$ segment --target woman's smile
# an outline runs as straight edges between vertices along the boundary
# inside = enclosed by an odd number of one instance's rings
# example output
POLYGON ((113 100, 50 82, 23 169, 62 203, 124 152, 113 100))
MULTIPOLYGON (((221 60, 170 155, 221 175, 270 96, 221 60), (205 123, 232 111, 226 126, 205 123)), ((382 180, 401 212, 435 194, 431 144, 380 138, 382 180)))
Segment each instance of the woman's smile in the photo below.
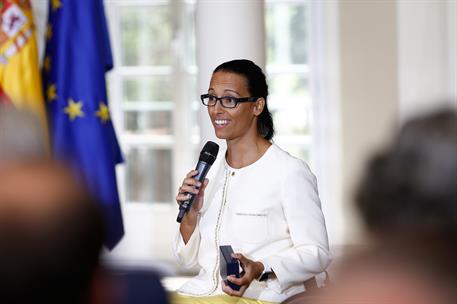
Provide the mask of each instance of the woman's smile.
POLYGON ((230 124, 230 120, 226 119, 214 119, 213 122, 214 127, 219 129, 224 128, 230 124))

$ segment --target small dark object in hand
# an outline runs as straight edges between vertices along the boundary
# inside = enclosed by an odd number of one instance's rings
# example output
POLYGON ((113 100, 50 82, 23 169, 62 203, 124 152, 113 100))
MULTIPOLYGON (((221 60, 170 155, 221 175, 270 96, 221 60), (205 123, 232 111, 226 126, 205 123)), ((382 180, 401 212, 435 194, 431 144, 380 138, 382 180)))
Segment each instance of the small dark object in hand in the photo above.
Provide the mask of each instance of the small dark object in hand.
POLYGON ((224 282, 232 289, 238 291, 240 288, 240 286, 228 281, 227 277, 234 274, 236 278, 240 278, 239 265, 239 261, 231 256, 234 253, 232 247, 229 245, 220 246, 220 274, 224 282))

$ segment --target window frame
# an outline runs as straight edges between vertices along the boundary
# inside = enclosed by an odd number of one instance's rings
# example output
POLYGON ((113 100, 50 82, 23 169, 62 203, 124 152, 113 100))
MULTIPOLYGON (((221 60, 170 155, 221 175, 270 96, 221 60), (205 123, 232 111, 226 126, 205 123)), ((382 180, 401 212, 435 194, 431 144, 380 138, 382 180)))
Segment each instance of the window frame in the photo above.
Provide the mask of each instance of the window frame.
MULTIPOLYGON (((124 153, 130 148, 161 149, 170 149, 172 161, 172 179, 171 189, 175 189, 180 183, 183 175, 181 168, 189 168, 198 138, 192 130, 192 123, 188 114, 195 106, 191 103, 186 103, 189 99, 184 96, 189 84, 187 80, 192 77, 196 78, 197 70, 196 65, 189 65, 188 55, 182 46, 187 43, 183 26, 186 16, 186 6, 196 4, 191 0, 182 1, 176 0, 104 0, 106 13, 107 12, 113 57, 114 67, 108 74, 110 94, 109 99, 113 122, 115 126, 120 144, 124 153), (151 7, 169 5, 172 11, 171 18, 172 33, 171 49, 173 60, 169 66, 158 65, 150 66, 141 66, 123 65, 121 50, 121 23, 119 11, 124 7, 151 7), (124 101, 124 89, 123 82, 125 78, 139 76, 169 76, 173 81, 174 90, 171 100, 158 105, 141 101, 129 104, 124 101), (124 112, 140 110, 154 111, 161 110, 170 110, 172 114, 172 125, 173 133, 169 135, 137 134, 130 134, 125 130, 124 117, 124 112), (189 148, 182 150, 182 145, 189 148)), ((118 186, 123 208, 168 210, 175 207, 173 203, 174 193, 172 193, 170 202, 158 202, 152 201, 144 202, 128 201, 127 196, 126 182, 127 174, 126 163, 117 166, 118 186)))

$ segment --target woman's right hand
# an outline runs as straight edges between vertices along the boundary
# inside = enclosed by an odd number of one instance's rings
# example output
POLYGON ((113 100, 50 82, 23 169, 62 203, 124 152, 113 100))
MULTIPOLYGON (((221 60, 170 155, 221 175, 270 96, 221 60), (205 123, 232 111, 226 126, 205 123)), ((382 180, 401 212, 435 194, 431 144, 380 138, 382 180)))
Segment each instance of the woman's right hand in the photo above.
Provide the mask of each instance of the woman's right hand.
POLYGON ((201 209, 203 204, 204 192, 209 180, 205 178, 204 182, 202 183, 192 177, 198 174, 198 170, 192 170, 187 174, 178 190, 178 193, 176 197, 176 200, 179 205, 191 198, 189 193, 192 193, 196 195, 193 203, 188 213, 185 215, 183 221, 187 217, 191 217, 192 219, 196 219, 198 213, 201 209))
POLYGON ((196 226, 198 217, 198 213, 201 209, 203 204, 204 192, 209 180, 205 178, 203 184, 193 178, 199 172, 196 170, 191 170, 186 176, 183 182, 178 191, 176 198, 178 205, 182 204, 184 202, 191 198, 190 197, 189 193, 195 194, 196 196, 190 209, 184 216, 181 223, 180 228, 180 232, 183 238, 184 243, 186 244, 190 238, 196 226))

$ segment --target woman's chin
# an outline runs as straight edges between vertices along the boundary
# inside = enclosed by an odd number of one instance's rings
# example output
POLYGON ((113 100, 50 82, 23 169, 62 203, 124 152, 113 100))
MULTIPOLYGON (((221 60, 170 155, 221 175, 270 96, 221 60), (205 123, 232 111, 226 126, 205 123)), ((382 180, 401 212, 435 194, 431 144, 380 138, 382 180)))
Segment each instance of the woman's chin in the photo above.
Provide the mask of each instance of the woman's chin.
POLYGON ((228 138, 226 136, 219 134, 216 133, 216 137, 219 139, 225 140, 228 138))
POLYGON ((215 134, 218 139, 224 139, 224 140, 228 138, 228 134, 227 133, 220 130, 215 130, 215 134))

